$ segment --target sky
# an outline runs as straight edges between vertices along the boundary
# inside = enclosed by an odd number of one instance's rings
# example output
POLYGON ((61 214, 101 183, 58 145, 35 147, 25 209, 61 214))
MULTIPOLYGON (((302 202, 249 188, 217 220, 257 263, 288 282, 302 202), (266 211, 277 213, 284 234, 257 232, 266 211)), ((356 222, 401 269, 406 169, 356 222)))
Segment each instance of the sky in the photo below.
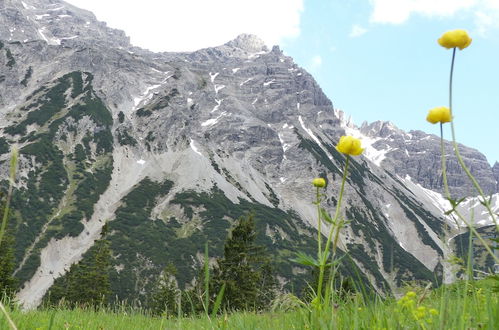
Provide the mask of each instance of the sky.
MULTIPOLYGON (((284 52, 313 75, 335 107, 350 115, 356 125, 377 120, 389 121, 405 131, 418 130, 439 135, 439 125, 432 125, 425 120, 428 110, 437 106, 448 106, 448 83, 452 51, 439 46, 436 41, 445 31, 465 28, 473 39, 471 46, 456 53, 453 108, 457 141, 483 152, 491 164, 499 160, 499 37, 499 0, 231 0, 190 0, 174 1, 152 0, 131 1, 115 0, 65 0, 77 6, 90 10, 111 27, 124 30, 131 39, 132 44, 154 51, 189 51, 223 44, 242 33, 257 34, 270 48, 277 43, 284 52)), ((450 139, 450 127, 445 127, 444 136, 450 139)))

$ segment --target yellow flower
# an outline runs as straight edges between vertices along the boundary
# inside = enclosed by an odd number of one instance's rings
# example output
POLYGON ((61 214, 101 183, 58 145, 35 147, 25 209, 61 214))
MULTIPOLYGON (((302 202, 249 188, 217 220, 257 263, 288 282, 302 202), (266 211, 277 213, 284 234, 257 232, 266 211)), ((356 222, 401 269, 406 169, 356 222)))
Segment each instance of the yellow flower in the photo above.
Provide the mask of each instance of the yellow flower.
POLYGON ((438 315, 438 313, 439 315, 438 310, 434 309, 430 309, 429 312, 430 314, 434 315, 438 315))
POLYGON ((458 30, 453 30, 445 32, 438 40, 438 43, 443 47, 448 49, 457 47, 461 50, 467 47, 471 44, 472 40, 466 31, 461 29, 456 29, 458 30))
POLYGON ((315 178, 314 180, 313 178, 312 184, 316 187, 320 188, 325 187, 326 183, 325 179, 321 178, 315 178))
POLYGON ((410 291, 406 293, 406 296, 409 298, 414 298, 416 297, 416 293, 414 291, 410 291))
POLYGON ((342 136, 339 141, 338 145, 336 147, 337 150, 342 153, 354 156, 360 155, 363 151, 364 150, 361 146, 361 141, 358 139, 351 136, 342 136))
POLYGON ((442 106, 440 107, 436 107, 432 109, 430 109, 426 119, 429 122, 433 124, 438 123, 438 122, 443 123, 450 122, 452 119, 450 109, 446 107, 442 106))

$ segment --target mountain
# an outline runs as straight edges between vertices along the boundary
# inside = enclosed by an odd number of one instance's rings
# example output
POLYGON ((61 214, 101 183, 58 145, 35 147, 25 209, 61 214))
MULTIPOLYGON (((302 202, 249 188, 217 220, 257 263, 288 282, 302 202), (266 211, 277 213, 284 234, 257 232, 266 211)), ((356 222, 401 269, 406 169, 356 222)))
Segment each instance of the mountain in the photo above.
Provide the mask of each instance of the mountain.
MULTIPOLYGON (((452 267, 446 261, 456 247, 446 241, 464 230, 442 214, 451 206, 440 194, 438 137, 419 132, 403 132, 390 123, 377 122, 356 127, 336 109, 313 78, 275 45, 270 51, 258 37, 243 34, 226 44, 189 53, 154 53, 131 46, 125 34, 97 21, 93 14, 58 0, 2 1, 0 60, 0 173, 7 178, 9 149, 16 144, 20 151, 18 180, 13 202, 16 237, 16 274, 22 284, 18 297, 27 308, 37 306, 56 278, 64 276, 71 264, 85 258, 107 221, 112 253, 112 292, 120 299, 144 301, 162 269, 172 261, 179 270, 177 280, 182 287, 191 285, 202 262, 205 241, 209 242, 211 256, 221 255, 226 234, 236 219, 250 211, 255 215, 258 243, 265 245, 272 254, 281 286, 285 289, 300 288, 309 277, 307 270, 289 261, 297 250, 315 254, 316 224, 312 178, 321 176, 327 179, 325 207, 333 213, 345 158, 333 148, 342 134, 361 136, 367 152, 351 161, 342 213, 350 222, 341 235, 340 249, 348 251, 353 261, 341 270, 354 277, 357 270, 380 293, 396 290, 405 280, 452 281, 452 267)), ((487 191, 497 193, 497 166, 491 169, 480 152, 462 146, 466 162, 487 191)), ((474 195, 470 185, 449 156, 450 181, 454 194, 474 195)), ((484 215, 476 221, 483 226, 491 223, 484 215)), ((499 211, 498 195, 494 196, 494 208, 499 211)), ((476 204, 471 197, 467 205, 476 204)))

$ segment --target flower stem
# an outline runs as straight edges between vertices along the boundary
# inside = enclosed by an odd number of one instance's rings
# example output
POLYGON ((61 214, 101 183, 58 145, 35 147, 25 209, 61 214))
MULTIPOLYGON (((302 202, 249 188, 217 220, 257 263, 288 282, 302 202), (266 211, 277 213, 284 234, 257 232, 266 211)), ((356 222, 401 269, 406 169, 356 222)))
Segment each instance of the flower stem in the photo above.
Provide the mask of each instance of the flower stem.
POLYGON ((440 133, 441 137, 440 141, 441 147, 441 162, 443 181, 444 189, 446 197, 450 198, 450 194, 448 186, 446 171, 446 160, 444 144, 443 131, 443 125, 444 124, 440 123, 440 133))
POLYGON ((344 187, 346 180, 348 169, 350 159, 350 155, 347 155, 344 171, 342 179, 338 202, 333 220, 333 225, 328 236, 328 240, 325 247, 324 251, 328 251, 332 238, 333 230, 334 232, 334 227, 337 223, 340 211, 340 207, 343 196, 344 191, 344 187))
MULTIPOLYGON (((324 250, 321 254, 319 269, 319 279, 318 284, 317 295, 318 299, 322 299, 322 283, 323 285, 325 267, 327 262, 327 258, 326 258, 332 239, 333 232, 335 231, 335 226, 337 226, 337 220, 339 216, 341 203, 343 197, 344 189, 345 184, 348 170, 348 167, 350 159, 350 155, 347 155, 341 185, 340 191, 334 217, 333 216, 333 221, 324 250)), ((336 238, 334 245, 338 244, 336 238)), ((333 248, 335 252, 335 245, 333 248)))
MULTIPOLYGON (((496 227, 496 229, 499 233, 499 224, 491 208, 489 200, 487 200, 483 191, 479 184, 471 173, 467 166, 465 164, 460 154, 457 142, 456 141, 454 123, 453 118, 450 123, 451 124, 452 142, 453 140, 454 151, 460 165, 467 175, 483 200, 483 204, 486 208, 492 219, 496 227)), ((449 85, 449 108, 452 118, 452 99, 453 77, 454 66, 455 60, 456 48, 454 48, 452 57, 450 74, 449 85)))
POLYGON ((320 188, 318 187, 316 187, 316 203, 317 207, 318 225, 318 260, 321 260, 322 256, 321 255, 322 251, 322 247, 321 243, 322 239, 321 222, 322 224, 321 218, 320 201, 321 203, 320 196, 320 188))
POLYGON ((6 318, 9 325, 12 330, 17 330, 17 328, 15 324, 11 318, 10 317, 4 306, 0 300, 0 310, 2 311, 6 318))

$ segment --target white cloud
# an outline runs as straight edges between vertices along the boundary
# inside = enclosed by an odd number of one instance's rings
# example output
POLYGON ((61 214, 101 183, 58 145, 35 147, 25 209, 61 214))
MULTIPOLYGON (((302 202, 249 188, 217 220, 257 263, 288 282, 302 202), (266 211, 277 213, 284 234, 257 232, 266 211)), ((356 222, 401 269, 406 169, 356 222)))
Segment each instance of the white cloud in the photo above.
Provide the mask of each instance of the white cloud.
POLYGON ((361 36, 367 32, 368 30, 359 25, 356 24, 352 26, 352 29, 349 35, 349 37, 353 38, 361 36))
POLYGON ((254 0, 250 1, 242 0, 214 0, 210 1, 202 0, 166 1, 150 0, 132 1, 114 0, 65 0, 75 5, 94 12, 99 20, 107 22, 108 26, 124 30, 131 38, 132 44, 156 51, 190 51, 202 48, 220 45, 234 38, 241 33, 249 33, 258 35, 269 46, 283 42, 287 38, 297 37, 300 33, 300 19, 303 8, 303 0, 254 0))
POLYGON ((428 17, 442 17, 447 18, 452 17, 459 12, 471 14, 474 19, 476 32, 483 36, 493 28, 499 28, 499 0, 369 0, 373 8, 370 21, 374 23, 381 23, 400 24, 406 22, 412 14, 417 14, 428 17))
POLYGON ((475 11, 474 16, 474 21, 476 28, 476 33, 485 38, 488 34, 488 32, 494 29, 499 29, 499 1, 493 0, 487 0, 485 8, 475 11))
POLYGON ((373 7, 373 11, 371 17, 371 21, 377 23, 385 23, 400 24, 408 20, 412 13, 428 16, 450 17, 460 10, 468 9, 474 6, 479 0, 369 0, 373 7))
POLYGON ((315 56, 311 58, 309 67, 311 71, 315 71, 315 70, 319 69, 322 64, 322 57, 319 55, 315 55, 315 56))

